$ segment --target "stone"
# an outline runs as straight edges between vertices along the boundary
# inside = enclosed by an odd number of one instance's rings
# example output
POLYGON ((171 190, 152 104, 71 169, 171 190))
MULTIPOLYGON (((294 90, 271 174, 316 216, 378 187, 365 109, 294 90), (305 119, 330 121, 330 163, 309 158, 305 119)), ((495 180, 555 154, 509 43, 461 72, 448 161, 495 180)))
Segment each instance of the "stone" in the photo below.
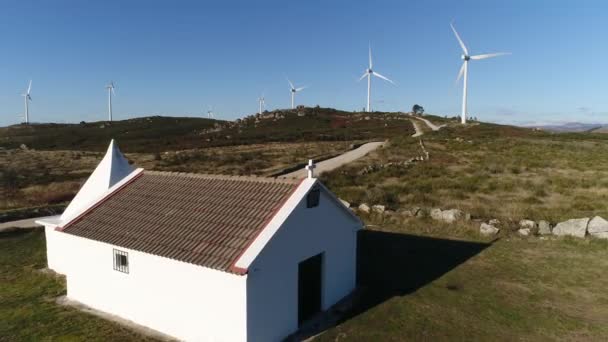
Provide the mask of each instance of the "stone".
POLYGON ((586 234, 587 229, 587 225, 589 221, 589 218, 582 218, 578 219, 572 219, 558 223, 552 231, 553 235, 560 236, 571 236, 580 238, 584 238, 586 234))
POLYGON ((594 218, 590 220, 588 226, 587 231, 588 229, 589 234, 594 235, 594 234, 608 232, 608 221, 599 216, 595 216, 594 218))
POLYGON ((527 229, 531 230, 536 228, 536 224, 535 222, 531 220, 523 219, 524 220, 520 220, 519 223, 520 228, 527 229))
POLYGON ((382 214, 385 212, 385 206, 383 205, 373 205, 371 210, 377 213, 382 214))
POLYGON ((424 210, 420 208, 419 207, 415 215, 418 218, 423 218, 427 215, 426 214, 425 210, 424 210))
POLYGON ((340 201, 345 207, 350 208, 350 203, 340 198, 339 199, 340 201))
POLYGON ((499 231, 500 230, 492 225, 484 223, 481 223, 480 228, 480 233, 483 235, 487 236, 496 235, 499 231))
POLYGON ((358 210, 364 213, 369 213, 370 211, 370 207, 365 203, 363 203, 358 206, 358 210))
POLYGON ((492 219, 490 220, 489 220, 488 224, 495 226, 499 225, 502 223, 497 219, 492 219))
POLYGON ((458 209, 449 209, 451 210, 446 210, 442 211, 442 219, 443 221, 448 223, 452 223, 465 217, 465 215, 463 211, 458 209))
POLYGON ((28 149, 27 145, 23 144, 21 144, 20 147, 21 150, 27 151, 28 149))
POLYGON ((432 208, 430 211, 430 217, 435 220, 442 220, 442 210, 438 208, 432 208))
POLYGON ((522 236, 529 236, 531 231, 529 228, 522 228, 518 230, 518 234, 522 236))
POLYGON ((538 223, 538 234, 541 235, 550 235, 551 233, 551 226, 549 222, 544 220, 540 220, 538 223))

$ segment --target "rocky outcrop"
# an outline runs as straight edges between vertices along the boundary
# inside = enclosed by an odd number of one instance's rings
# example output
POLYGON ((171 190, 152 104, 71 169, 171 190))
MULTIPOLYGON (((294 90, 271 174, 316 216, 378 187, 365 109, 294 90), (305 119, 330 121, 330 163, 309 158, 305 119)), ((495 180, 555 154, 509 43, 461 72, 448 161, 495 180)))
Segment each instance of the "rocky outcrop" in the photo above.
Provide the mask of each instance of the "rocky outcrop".
POLYGON ((536 224, 534 221, 526 219, 524 219, 519 221, 519 227, 523 229, 527 229, 532 230, 536 228, 536 224))
POLYGON ((480 233, 485 236, 489 236, 496 235, 499 231, 499 229, 492 225, 485 223, 481 223, 480 228, 480 233))
POLYGON ((589 221, 589 218, 582 218, 578 219, 571 219, 557 224, 552 231, 553 235, 560 236, 571 236, 580 238, 584 238, 586 234, 587 229, 587 225, 589 221))
POLYGON ((518 230, 518 234, 522 236, 529 236, 531 233, 531 229, 529 228, 521 228, 518 230))
POLYGON ((385 206, 383 205, 373 205, 371 209, 374 212, 379 214, 383 214, 385 211, 385 206))
POLYGON ((544 220, 540 220, 538 223, 538 234, 541 235, 550 235, 551 233, 551 226, 549 222, 544 220))
POLYGON ((359 211, 365 213, 370 213, 370 207, 365 203, 363 203, 359 205, 358 208, 359 211))
POLYGON ((438 208, 433 208, 430 212, 431 218, 448 223, 452 223, 458 220, 464 219, 468 216, 461 210, 457 209, 442 210, 438 208))
POLYGON ((608 239, 608 221, 599 216, 595 216, 594 218, 590 220, 587 230, 589 234, 593 237, 604 239, 608 239))

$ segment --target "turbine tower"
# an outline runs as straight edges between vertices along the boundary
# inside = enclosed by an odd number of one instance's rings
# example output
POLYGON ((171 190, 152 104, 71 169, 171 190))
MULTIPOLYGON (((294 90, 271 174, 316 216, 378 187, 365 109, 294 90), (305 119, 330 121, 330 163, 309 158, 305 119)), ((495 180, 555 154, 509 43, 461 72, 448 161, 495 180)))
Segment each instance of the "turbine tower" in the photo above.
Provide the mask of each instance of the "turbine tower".
POLYGON ((21 95, 24 97, 25 106, 25 110, 24 114, 25 124, 29 124, 29 101, 31 101, 31 97, 30 94, 32 82, 30 79, 28 87, 26 92, 21 95))
POLYGON ((112 119, 112 95, 115 95, 115 91, 114 90, 115 86, 113 81, 106 86, 106 88, 108 91, 108 112, 109 120, 111 123, 112 119))
POLYGON ((461 120, 461 124, 466 124, 467 110, 467 88, 468 70, 468 66, 469 60, 480 60, 510 54, 505 52, 495 53, 476 55, 470 56, 468 50, 452 23, 449 23, 464 53, 461 56, 463 63, 460 69, 456 82, 458 82, 464 74, 463 83, 463 96, 462 103, 461 120))
POLYGON ((368 78, 368 82, 367 101, 366 111, 369 112, 371 111, 370 105, 371 97, 371 77, 374 76, 378 77, 393 84, 395 84, 393 81, 382 75, 374 71, 373 72, 372 65, 373 67, 372 58, 371 45, 370 43, 369 50, 369 66, 364 72, 364 73, 359 80, 360 81, 366 77, 368 78))
POLYGON ((295 94, 300 91, 308 87, 305 86, 297 88, 295 88, 292 82, 288 79, 287 80, 290 86, 291 98, 291 109, 294 109, 295 107, 295 94))
POLYGON ((259 107, 259 114, 261 115, 263 110, 265 106, 265 99, 263 93, 262 95, 259 99, 258 97, 259 107))

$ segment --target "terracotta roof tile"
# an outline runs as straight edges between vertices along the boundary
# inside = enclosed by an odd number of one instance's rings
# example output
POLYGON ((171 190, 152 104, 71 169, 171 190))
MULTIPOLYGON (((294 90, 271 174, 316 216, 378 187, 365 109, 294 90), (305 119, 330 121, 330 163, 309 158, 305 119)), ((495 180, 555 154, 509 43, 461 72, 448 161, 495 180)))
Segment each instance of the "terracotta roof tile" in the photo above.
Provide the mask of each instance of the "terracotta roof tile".
POLYGON ((299 181, 294 180, 251 177, 238 177, 166 172, 144 171, 142 175, 123 188, 106 199, 102 203, 73 222, 65 225, 63 232, 143 252, 228 272, 232 272, 231 266, 298 186, 299 181))

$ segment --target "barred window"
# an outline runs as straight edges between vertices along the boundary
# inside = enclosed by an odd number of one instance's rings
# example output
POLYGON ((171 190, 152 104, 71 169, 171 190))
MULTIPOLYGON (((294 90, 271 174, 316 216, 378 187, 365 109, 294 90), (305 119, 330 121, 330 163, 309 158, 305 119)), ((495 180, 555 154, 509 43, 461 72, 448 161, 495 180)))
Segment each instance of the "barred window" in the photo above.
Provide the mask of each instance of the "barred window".
POLYGON ((311 208, 316 207, 319 205, 320 195, 320 191, 319 187, 315 187, 308 193, 307 198, 307 208, 311 208))
POLYGON ((129 253, 115 249, 113 250, 114 260, 114 270, 125 273, 129 273, 128 256, 128 254, 129 253))

